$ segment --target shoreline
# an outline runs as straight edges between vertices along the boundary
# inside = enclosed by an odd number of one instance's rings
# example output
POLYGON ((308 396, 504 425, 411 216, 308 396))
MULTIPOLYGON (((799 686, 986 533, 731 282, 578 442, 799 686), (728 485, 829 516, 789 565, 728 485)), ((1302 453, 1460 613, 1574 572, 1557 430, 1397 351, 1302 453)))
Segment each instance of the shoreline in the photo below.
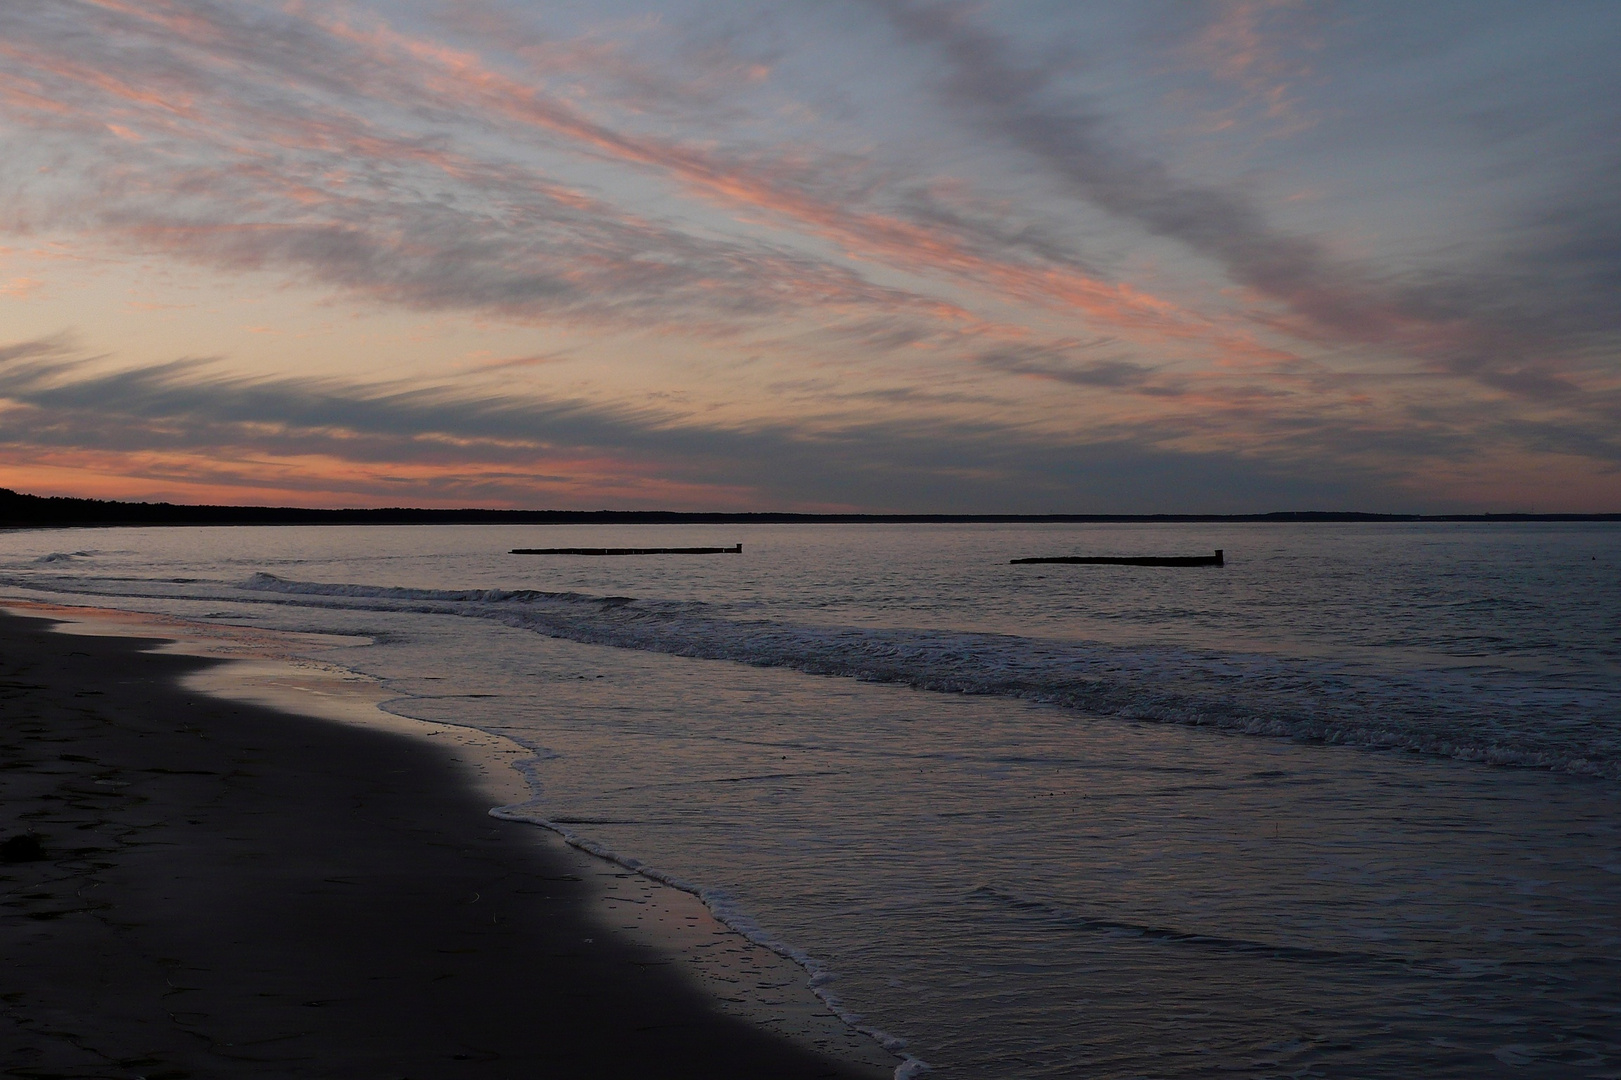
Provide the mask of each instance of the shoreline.
MULTIPOLYGON (((662 908, 647 894, 663 887, 565 847, 534 826, 497 821, 452 749, 422 737, 334 722, 196 691, 221 662, 163 650, 151 636, 64 636, 45 620, 0 613, 0 697, 5 703, 2 840, 25 832, 41 838, 45 859, 4 863, 6 954, 16 960, 0 978, 0 1060, 8 1071, 78 1076, 280 1075, 518 1076, 540 1068, 562 1076, 889 1076, 894 1058, 804 1027, 803 1018, 769 1027, 724 1010, 725 981, 707 987, 671 955, 682 948, 717 951, 707 912, 662 908), (638 913, 609 922, 605 910, 638 913)), ((770 983, 748 943, 725 929, 735 971, 770 983)))

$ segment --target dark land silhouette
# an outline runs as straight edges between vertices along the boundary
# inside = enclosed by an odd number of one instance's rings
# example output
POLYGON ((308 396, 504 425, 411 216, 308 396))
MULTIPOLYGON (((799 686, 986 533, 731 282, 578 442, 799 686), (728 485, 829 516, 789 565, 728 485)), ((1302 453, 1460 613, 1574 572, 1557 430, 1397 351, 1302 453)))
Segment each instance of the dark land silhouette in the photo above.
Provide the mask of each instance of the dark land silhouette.
POLYGON ((954 523, 1009 523, 1492 522, 1528 521, 1551 522, 1621 521, 1621 513, 1589 514, 1393 514, 1338 511, 1288 511, 1235 515, 1213 514, 826 514, 771 512, 590 511, 469 508, 417 508, 407 507, 324 509, 319 508, 130 502, 64 497, 42 497, 0 488, 0 528, 221 525, 621 524, 954 523))

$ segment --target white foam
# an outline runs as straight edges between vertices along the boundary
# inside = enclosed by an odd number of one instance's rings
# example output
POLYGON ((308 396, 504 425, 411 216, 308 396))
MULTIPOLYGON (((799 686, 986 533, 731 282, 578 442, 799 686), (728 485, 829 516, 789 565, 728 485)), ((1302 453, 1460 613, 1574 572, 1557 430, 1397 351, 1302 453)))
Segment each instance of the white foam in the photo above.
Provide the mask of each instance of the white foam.
POLYGON ((767 932, 722 890, 703 888, 569 830, 564 823, 546 818, 521 804, 491 808, 489 815, 500 820, 537 825, 558 834, 569 845, 655 881, 699 898, 716 920, 753 943, 795 963, 807 973, 809 990, 841 1021, 902 1059, 894 1074, 896 1080, 908 1080, 931 1070, 926 1062, 904 1052, 905 1040, 868 1024, 862 1015, 852 1010, 829 988, 838 976, 805 951, 767 932))
POLYGON ((52 552, 32 560, 37 564, 70 563, 77 559, 90 557, 93 553, 85 551, 77 551, 73 552, 52 552))
POLYGON ((1404 749, 1488 764, 1534 767, 1616 779, 1621 771, 1621 691, 1532 679, 1486 665, 1452 670, 1412 670, 1253 654, 1221 654, 1164 646, 1121 647, 1095 642, 1063 642, 976 632, 807 626, 769 620, 726 618, 706 604, 532 590, 443 590, 293 581, 259 572, 242 584, 250 593, 275 594, 303 604, 367 607, 483 618, 572 641, 898 684, 926 691, 1006 696, 1102 716, 1220 728, 1242 733, 1379 749, 1404 749))

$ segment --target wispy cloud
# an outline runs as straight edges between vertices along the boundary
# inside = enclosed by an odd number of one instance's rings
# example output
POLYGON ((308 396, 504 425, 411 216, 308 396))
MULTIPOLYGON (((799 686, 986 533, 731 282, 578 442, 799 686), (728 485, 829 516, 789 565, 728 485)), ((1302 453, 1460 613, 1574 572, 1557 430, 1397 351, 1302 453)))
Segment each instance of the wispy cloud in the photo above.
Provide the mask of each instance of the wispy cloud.
MULTIPOLYGON (((1322 506, 1330 494, 1362 505, 1411 506, 1410 473, 1425 462, 1455 458, 1475 434, 1458 417, 1406 418, 1402 424, 1345 410, 1328 418, 1280 410, 1230 390, 1224 409, 1203 409, 1203 422, 1227 450, 1176 445, 1154 420, 1127 419, 1070 438, 992 422, 917 419, 909 422, 709 424, 649 405, 627 408, 574 399, 475 393, 449 385, 350 382, 342 379, 237 377, 221 370, 217 360, 187 359, 154 366, 111 369, 60 339, 0 346, 0 448, 11 459, 121 461, 138 475, 144 462, 161 461, 162 475, 150 479, 230 489, 239 499, 267 483, 318 493, 325 502, 388 502, 411 482, 435 492, 437 501, 466 499, 458 490, 508 505, 765 505, 919 510, 941 506, 967 511, 999 493, 998 504, 1010 509, 1160 509, 1173 495, 1181 506, 1228 511, 1261 497, 1281 507, 1322 506)), ((1621 463, 1621 440, 1595 427, 1583 432, 1503 421, 1496 435, 1543 454, 1583 453, 1621 463)), ((1106 385, 1145 394, 1180 392, 1154 389, 1153 373, 1109 362, 1060 369, 1079 385, 1106 385)), ((1063 376, 1040 369, 1038 357, 1005 357, 987 361, 1030 366, 1049 379, 1063 376)), ((1177 432, 1181 439, 1199 428, 1202 398, 1177 432)))
POLYGON ((1156 379, 1153 369, 1126 360, 1083 358, 1092 351, 1110 345, 1110 339, 1099 339, 1091 342, 1059 342, 1048 345, 998 348, 983 353, 977 358, 981 364, 999 370, 1078 386, 1108 388, 1152 395, 1173 396, 1182 392, 1178 379, 1156 379))
POLYGON ((1209 20, 1194 37, 1186 52, 1215 78, 1239 88, 1239 100, 1218 113, 1217 126, 1230 126, 1234 110, 1259 110, 1268 122, 1268 134, 1292 134, 1316 122, 1316 117, 1303 113, 1298 85, 1313 76, 1305 56, 1317 42, 1302 32, 1303 16, 1309 14, 1306 5, 1297 0, 1222 0, 1212 6, 1209 20))
POLYGON ((0 47, 15 71, 12 114, 42 130, 74 130, 69 186, 58 176, 30 208, 47 221, 85 220, 143 250, 156 248, 236 269, 286 267, 402 303, 492 309, 510 316, 616 318, 633 306, 641 315, 708 310, 724 320, 826 305, 902 306, 919 300, 824 258, 735 235, 724 240, 660 222, 549 178, 541 167, 460 149, 420 125, 509 131, 534 153, 555 151, 636 168, 732 213, 764 214, 782 228, 833 243, 844 256, 1081 312, 1095 323, 1141 333, 1210 334, 1209 320, 1126 283, 1100 279, 1073 258, 1026 233, 1006 235, 934 206, 907 216, 867 209, 843 181, 794 151, 738 154, 616 126, 479 56, 401 33, 378 21, 306 14, 245 16, 228 7, 174 2, 137 6, 59 2, 33 17, 13 12, 9 46, 0 47), (67 34, 57 24, 70 13, 84 28, 67 34))
POLYGON ((1126 475, 1136 469, 1163 478, 1185 459, 1206 475, 1225 470, 1227 492, 1256 488, 1280 499, 1292 489, 1284 475, 1240 455, 1187 454, 1155 447, 1141 435, 1062 445, 999 425, 954 423, 850 424, 833 430, 777 424, 739 428, 696 424, 655 409, 607 408, 587 402, 470 395, 449 386, 358 385, 335 379, 248 379, 221 373, 214 361, 195 359, 142 368, 99 371, 60 340, 17 344, 0 349, 0 401, 5 402, 4 446, 39 458, 63 454, 162 458, 172 479, 185 472, 193 483, 253 488, 262 472, 285 484, 287 472, 301 473, 304 487, 371 501, 391 497, 398 483, 365 484, 371 475, 452 476, 511 505, 564 500, 571 504, 668 505, 672 492, 686 492, 694 505, 717 504, 924 508, 933 504, 970 508, 995 488, 1013 486, 1021 509, 1080 504, 1100 507, 1130 488, 1126 475), (1110 461, 1110 471, 1088 472, 1086 462, 1110 461))
MULTIPOLYGON (((1603 244, 1590 281, 1577 281, 1575 303, 1561 302, 1557 294, 1533 286, 1531 304, 1524 300, 1525 275, 1508 273, 1450 279, 1442 275, 1392 283, 1329 250, 1321 241, 1278 226, 1261 206, 1239 191, 1193 183, 1120 137, 1111 116, 1056 92, 1046 67, 1022 59, 1013 45, 981 24, 965 5, 904 0, 870 0, 909 41, 934 49, 948 63, 938 89, 990 136, 1014 145, 1063 180, 1076 195, 1159 236, 1174 240, 1216 263, 1232 281, 1283 307, 1277 315, 1258 310, 1255 316, 1299 338, 1393 348, 1441 369, 1520 396, 1538 398, 1573 393, 1578 385, 1562 371, 1587 334, 1621 335, 1621 306, 1597 311, 1589 299, 1594 288, 1614 279, 1613 251, 1603 244)), ((1264 72, 1276 66, 1261 59, 1255 39, 1256 4, 1227 7, 1228 20, 1205 32, 1233 51, 1223 63, 1234 77, 1251 81, 1260 93, 1264 72)), ((1568 212, 1584 219, 1613 201, 1613 187, 1578 193, 1568 212)), ((1282 103, 1283 90, 1265 91, 1282 103)))
MULTIPOLYGON (((262 5, 226 0, 43 0, 0 6, 0 240, 151 267, 142 292, 83 319, 92 359, 61 338, 0 352, 10 468, 42 460, 233 490, 324 491, 322 498, 583 501, 595 490, 625 504, 1045 507, 1206 490, 1165 480, 1175 469, 1227 484, 1215 502, 1340 492, 1370 504, 1534 486, 1552 475, 1585 506, 1611 497, 1621 394, 1621 247, 1617 110, 1572 89, 1545 108, 1611 116, 1538 136, 1564 156, 1531 181, 1524 132, 1551 128, 1514 102, 1462 114, 1461 92, 1403 102, 1493 168, 1491 182, 1513 192, 1487 230, 1404 246, 1379 215, 1395 203, 1439 219, 1467 170, 1390 136, 1400 118, 1356 112, 1384 84, 1359 66, 1394 47, 1352 18, 1275 0, 1117 9, 988 9, 934 0, 863 0, 845 5, 716 9, 696 1, 575 11, 484 0, 262 5), (333 349, 326 380, 291 376, 282 358, 334 348, 288 331, 294 291, 308 308, 339 300, 370 318, 440 320, 458 342, 390 382, 358 380, 333 349), (1344 138, 1366 142, 1415 179, 1364 192, 1346 177, 1325 210, 1289 202, 1266 178, 1344 138), (208 306, 175 303, 169 271, 259 290, 230 338, 208 306), (118 318, 148 317, 188 343, 143 346, 146 360, 193 351, 218 357, 153 365, 122 353, 118 318), (1237 142, 1177 111, 1194 78, 1223 87, 1237 142), (1255 153, 1266 165, 1211 167, 1255 153)), ((29 315, 23 335, 71 323, 94 278, 13 247, 0 277, 0 304, 29 315)), ((377 333, 366 370, 399 371, 383 338, 377 333)), ((1479 65, 1483 49, 1460 49, 1447 63, 1479 65)))

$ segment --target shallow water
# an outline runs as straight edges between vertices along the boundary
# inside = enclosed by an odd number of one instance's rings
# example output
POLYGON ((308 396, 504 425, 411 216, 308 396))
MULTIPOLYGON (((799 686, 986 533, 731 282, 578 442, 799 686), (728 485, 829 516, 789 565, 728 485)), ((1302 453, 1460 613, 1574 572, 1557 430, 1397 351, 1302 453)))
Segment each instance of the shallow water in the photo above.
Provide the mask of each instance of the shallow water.
POLYGON ((1621 530, 1614 526, 1075 526, 114 530, 0 536, 0 583, 7 593, 285 629, 368 635, 376 644, 330 657, 385 679, 401 713, 499 731, 533 749, 533 802, 517 811, 695 887, 727 919, 801 958, 835 1006, 951 1076, 1478 1076, 1499 1069, 1541 1075, 1615 1075, 1621 1068, 1621 773, 1621 530), (606 560, 507 557, 510 546, 737 543, 743 556, 606 560), (1195 553, 1225 547, 1223 570, 1006 565, 1026 554, 1195 553))

